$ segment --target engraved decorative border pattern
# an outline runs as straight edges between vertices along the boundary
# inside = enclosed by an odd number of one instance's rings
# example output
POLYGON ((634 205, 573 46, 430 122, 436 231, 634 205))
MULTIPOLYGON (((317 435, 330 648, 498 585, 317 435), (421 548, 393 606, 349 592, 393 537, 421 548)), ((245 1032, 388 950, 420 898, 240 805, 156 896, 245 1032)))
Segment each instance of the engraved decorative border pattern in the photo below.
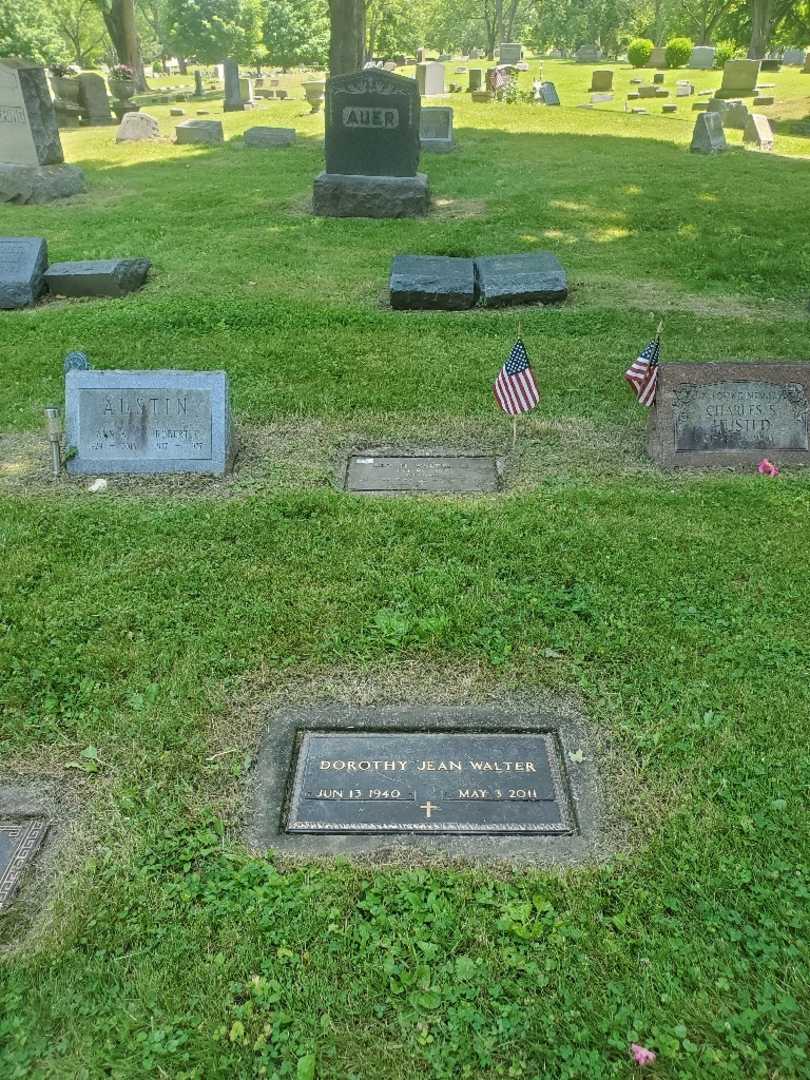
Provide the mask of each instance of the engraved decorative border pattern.
POLYGON ((41 818, 25 818, 20 820, 0 823, 0 832, 4 833, 17 842, 8 865, 0 874, 0 912, 7 908, 16 894, 23 871, 43 841, 48 828, 48 822, 41 818))
MULTIPOLYGON (((336 123, 337 109, 336 98, 341 94, 363 95, 370 94, 378 94, 382 96, 405 96, 408 100, 408 120, 411 127, 415 126, 414 107, 414 92, 412 88, 381 78, 378 72, 373 73, 358 73, 353 81, 349 81, 333 89, 330 86, 327 90, 329 101, 329 115, 331 123, 336 123)), ((397 79, 403 78, 397 75, 397 79)))
POLYGON ((361 834, 398 833, 404 835, 415 833, 430 833, 435 835, 527 833, 532 835, 571 834, 576 833, 567 787, 564 781, 557 738, 554 730, 493 732, 429 731, 422 732, 404 731, 374 731, 360 732, 353 730, 308 730, 303 732, 294 764, 294 782, 285 829, 289 833, 320 833, 361 834), (378 823, 371 826, 367 823, 310 822, 294 818, 294 814, 302 802, 306 742, 310 736, 353 735, 359 734, 391 736, 404 735, 478 737, 494 737, 509 735, 519 738, 540 738, 544 741, 554 792, 554 801, 559 807, 561 822, 531 825, 523 823, 511 823, 473 824, 448 822, 378 823))

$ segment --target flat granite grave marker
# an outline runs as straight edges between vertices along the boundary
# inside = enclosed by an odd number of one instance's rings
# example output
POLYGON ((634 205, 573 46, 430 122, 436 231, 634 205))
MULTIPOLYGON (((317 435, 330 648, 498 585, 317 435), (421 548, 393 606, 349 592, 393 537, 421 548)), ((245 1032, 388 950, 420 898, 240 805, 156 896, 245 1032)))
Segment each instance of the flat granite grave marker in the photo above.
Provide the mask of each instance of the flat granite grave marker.
POLYGON ((476 260, 481 302, 486 307, 526 303, 558 303, 565 300, 568 292, 565 272, 558 259, 551 252, 537 252, 525 254, 481 257, 476 260))
POLYGON ((452 310, 463 310, 473 307, 477 299, 475 264, 473 259, 442 256, 427 256, 397 255, 393 260, 389 284, 391 306, 397 310, 431 309, 452 310))
POLYGON ((434 454, 380 455, 368 453, 350 456, 347 467, 345 489, 357 493, 404 493, 408 492, 451 493, 496 492, 499 486, 498 470, 495 458, 481 455, 455 456, 434 454))
POLYGON ((591 754, 583 752, 584 731, 571 711, 540 712, 529 707, 518 711, 496 706, 451 708, 429 707, 365 708, 331 706, 298 710, 272 718, 260 750, 255 775, 255 812, 250 833, 252 846, 305 854, 390 854, 405 850, 493 861, 514 860, 535 863, 575 863, 592 856, 599 848, 599 800, 591 754))
POLYGON ((18 890, 24 873, 39 849, 49 828, 46 819, 35 817, 9 817, 1 816, 0 821, 0 914, 12 903, 18 890))
POLYGON ((181 145, 219 145, 224 143, 224 134, 222 122, 217 120, 188 120, 176 126, 175 130, 176 144, 181 145))
POLYGON ((0 309, 8 310, 31 306, 45 290, 44 274, 48 264, 47 245, 45 238, 33 237, 0 237, 0 309))
POLYGON ((755 465, 765 456, 776 456, 779 462, 810 463, 810 446, 808 442, 808 401, 810 397, 810 363, 730 363, 660 364, 656 398, 649 422, 649 453, 664 468, 688 466, 725 468, 731 466, 755 465))
POLYGON ((255 126, 246 130, 244 134, 244 142, 246 146, 257 148, 273 148, 291 146, 295 141, 296 129, 288 128, 279 128, 267 126, 255 126))
POLYGON ((51 264, 43 277, 50 293, 70 297, 93 297, 120 298, 140 288, 144 283, 151 265, 150 260, 145 258, 125 258, 121 259, 73 261, 51 264))
POLYGON ((313 210, 320 216, 381 218, 420 216, 427 212, 429 197, 427 176, 417 172, 420 153, 420 124, 421 106, 419 90, 414 80, 378 68, 330 78, 326 88, 325 157, 326 169, 314 181, 313 210))
POLYGON ((234 452, 231 433, 228 375, 223 371, 200 372, 168 370, 129 371, 69 370, 65 376, 66 446, 76 454, 66 460, 69 474, 114 474, 200 473, 222 475, 230 469, 234 452))

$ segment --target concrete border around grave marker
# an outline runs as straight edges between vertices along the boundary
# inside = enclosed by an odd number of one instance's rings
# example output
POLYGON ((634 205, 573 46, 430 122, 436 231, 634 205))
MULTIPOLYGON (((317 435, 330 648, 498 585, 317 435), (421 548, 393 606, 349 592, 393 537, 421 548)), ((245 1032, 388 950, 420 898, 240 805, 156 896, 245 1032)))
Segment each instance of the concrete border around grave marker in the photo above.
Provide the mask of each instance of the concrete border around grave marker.
POLYGON ((22 777, 15 774, 2 774, 0 778, 0 817, 13 820, 37 819, 43 823, 43 828, 36 841, 36 848, 26 861, 20 880, 14 884, 4 909, 0 904, 0 910, 6 918, 22 915, 28 918, 41 907, 51 881, 57 870, 56 860, 67 833, 74 823, 79 809, 72 789, 51 777, 22 777))
POLYGON ((583 717, 562 701, 557 712, 548 705, 394 706, 360 707, 344 704, 302 706, 274 713, 268 718, 251 779, 252 813, 248 828, 248 843, 254 851, 270 850, 299 858, 348 856, 388 861, 462 860, 469 864, 493 863, 550 866, 570 866, 597 862, 607 854, 602 800, 592 742, 583 717), (292 833, 285 830, 300 736, 312 731, 339 733, 477 733, 518 734, 553 732, 559 746, 565 786, 577 827, 573 833, 552 835, 521 833, 432 833, 417 832, 375 833, 292 833), (582 750, 583 761, 572 760, 570 755, 582 750))
POLYGON ((648 454, 665 471, 683 468, 716 469, 721 468, 753 468, 763 457, 775 458, 778 464, 810 464, 810 450, 767 448, 692 450, 676 450, 674 430, 675 417, 674 400, 677 389, 683 386, 711 386, 721 383, 756 382, 787 385, 796 383, 802 387, 806 398, 810 402, 810 362, 749 361, 740 363, 733 360, 707 363, 666 362, 659 366, 656 399, 648 420, 648 454))

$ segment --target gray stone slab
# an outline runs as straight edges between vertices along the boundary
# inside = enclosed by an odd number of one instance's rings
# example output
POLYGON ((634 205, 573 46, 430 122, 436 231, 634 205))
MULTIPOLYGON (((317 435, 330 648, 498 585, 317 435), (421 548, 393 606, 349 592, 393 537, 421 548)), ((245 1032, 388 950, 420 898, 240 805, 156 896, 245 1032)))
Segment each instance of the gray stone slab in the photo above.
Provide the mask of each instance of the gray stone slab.
POLYGON ((494 457, 479 455, 447 455, 414 453, 403 455, 365 453, 352 456, 348 461, 345 484, 346 491, 358 493, 406 493, 411 492, 448 493, 496 492, 499 486, 497 461, 494 457))
POLYGON ((560 99, 555 84, 552 82, 545 81, 540 84, 540 94, 545 105, 550 106, 560 106, 560 99))
POLYGON ((593 93, 591 96, 591 104, 596 104, 607 103, 613 101, 614 97, 613 93, 593 93))
POLYGON ((420 152, 419 136, 421 107, 419 91, 414 80, 379 69, 370 69, 358 73, 337 76, 328 80, 326 92, 325 127, 325 175, 341 174, 357 176, 416 177, 420 152))
POLYGON ((20 204, 41 204, 83 193, 86 189, 86 182, 84 174, 80 168, 71 165, 31 166, 0 164, 0 203, 5 202, 20 204))
POLYGON ((525 303, 558 303, 565 300, 568 292, 565 272, 558 259, 551 252, 537 252, 527 254, 479 257, 476 262, 480 294, 482 304, 489 307, 525 303))
POLYGON ((222 122, 214 120, 210 121, 204 120, 188 120, 176 126, 175 131, 177 144, 188 145, 192 144, 211 145, 219 145, 225 142, 222 122))
POLYGON ((468 309, 474 306, 477 298, 475 265, 473 259, 436 256, 397 255, 393 261, 389 284, 391 306, 399 310, 432 309, 455 310, 468 309))
POLYGON ((423 216, 427 213, 430 201, 428 177, 420 172, 417 176, 348 175, 323 172, 315 179, 313 189, 313 211, 317 216, 347 217, 394 218, 423 216))
POLYGON ((244 134, 244 145, 255 148, 273 148, 290 146, 294 143, 296 134, 295 129, 264 126, 255 126, 246 130, 244 134))
POLYGON ((426 63, 418 64, 415 69, 415 78, 420 96, 444 96, 446 92, 445 75, 445 65, 437 61, 431 61, 426 63))
POLYGON ((138 289, 144 284, 151 264, 150 260, 143 258, 72 261, 52 264, 45 273, 45 281, 50 293, 69 297, 95 297, 118 298, 138 289))
POLYGON ((726 468, 731 466, 754 465, 766 456, 780 462, 810 463, 810 450, 808 442, 808 402, 810 398, 810 363, 729 363, 700 364, 659 364, 656 398, 649 422, 649 452, 665 468, 688 466, 726 468))
POLYGON ((254 811, 249 840, 254 848, 307 857, 319 854, 400 858, 407 852, 419 859, 441 857, 476 861, 539 864, 573 864, 600 858, 606 847, 596 769, 583 723, 570 709, 508 708, 499 706, 446 708, 332 706, 291 711, 269 717, 254 776, 254 811))
POLYGON ((80 74, 77 78, 79 85, 79 98, 83 113, 83 122, 89 126, 101 126, 115 123, 111 110, 105 80, 101 75, 90 72, 80 74))
POLYGON ((716 92, 716 97, 754 96, 760 72, 760 61, 748 59, 728 60, 724 66, 721 88, 716 92))
POLYGON ((0 237, 0 309, 8 310, 20 308, 32 305, 44 291, 44 273, 48 264, 46 239, 37 237, 0 237))
POLYGON ((727 145, 724 133, 722 118, 718 113, 708 112, 702 112, 697 115, 690 150, 697 153, 710 154, 721 152, 727 150, 727 145))
POLYGON ((714 68, 716 51, 714 47, 708 46, 695 46, 692 50, 687 66, 688 68, 698 70, 710 70, 714 68))
POLYGON ((224 371, 199 372, 168 370, 130 371, 92 371, 70 370, 65 375, 66 446, 77 453, 67 459, 67 471, 78 474, 118 474, 200 473, 222 475, 230 469, 233 455, 228 378, 224 371))
POLYGON ((592 72, 590 92, 595 93, 601 93, 613 91, 613 81, 614 73, 612 69, 596 69, 592 72))
POLYGON ((224 112, 233 111, 244 111, 244 106, 240 90, 239 66, 237 62, 231 59, 226 59, 223 64, 224 98, 223 108, 224 112))
POLYGON ((61 164, 64 160, 53 104, 44 68, 23 59, 4 57, 0 59, 0 162, 16 166, 35 167, 61 164))
POLYGON ((523 47, 521 42, 501 42, 499 45, 499 64, 515 65, 519 63, 523 60, 523 47))
POLYGON ((455 147, 453 132, 453 109, 449 107, 422 107, 420 115, 420 143, 422 152, 445 153, 452 151, 455 147))
POLYGON ((0 820, 0 913, 7 909, 12 903, 20 887, 24 875, 42 843, 48 830, 48 823, 44 818, 27 816, 19 817, 1 815, 0 820))
MULTIPOLYGON (((152 140, 160 137, 160 130, 158 120, 146 112, 130 112, 124 114, 116 134, 116 143, 135 141, 152 140)), ((183 115, 183 110, 171 109, 170 115, 183 115)))
POLYGON ((739 130, 744 130, 749 116, 748 108, 741 99, 730 99, 714 98, 709 103, 707 111, 716 113, 720 115, 724 128, 739 130))
POLYGON ((744 144, 765 151, 772 151, 774 146, 774 135, 768 118, 757 113, 748 115, 744 131, 743 140, 744 144))

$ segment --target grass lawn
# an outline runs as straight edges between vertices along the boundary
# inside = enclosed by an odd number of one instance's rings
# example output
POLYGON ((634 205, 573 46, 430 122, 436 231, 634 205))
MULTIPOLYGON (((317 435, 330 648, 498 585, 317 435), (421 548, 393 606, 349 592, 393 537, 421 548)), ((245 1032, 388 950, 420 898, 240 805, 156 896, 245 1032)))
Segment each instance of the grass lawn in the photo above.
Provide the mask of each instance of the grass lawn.
MULTIPOLYGON (((46 778, 59 790, 73 829, 0 929, 0 1076, 336 1079, 632 1077, 631 1041, 658 1052, 647 1076, 668 1077, 808 1077, 807 719, 810 703, 809 477, 789 467, 774 481, 749 473, 661 475, 644 454, 645 416, 628 395, 621 374, 664 316, 664 360, 808 359, 810 141, 804 135, 810 79, 789 68, 776 75, 777 154, 732 149, 719 158, 690 155, 691 100, 673 117, 622 112, 632 69, 617 66, 617 102, 583 111, 591 66, 544 63, 566 107, 477 106, 453 94, 458 151, 426 159, 436 209, 421 222, 313 219, 306 203, 322 160, 322 122, 300 98, 222 117, 229 143, 217 149, 174 146, 168 105, 153 107, 167 141, 116 147, 112 128, 64 132, 66 159, 86 169, 89 193, 61 205, 0 208, 0 234, 47 236, 51 260, 146 255, 155 263, 148 287, 123 301, 55 302, 0 316, 0 693, 3 777, 46 778), (560 874, 444 866, 288 865, 247 849, 243 828, 252 754, 274 711, 292 702, 431 703, 547 700, 551 694, 573 702, 586 714, 600 758, 616 851, 608 862, 560 874), (40 409, 61 396, 61 355, 83 347, 97 367, 227 369, 244 450, 228 479, 112 479, 106 495, 90 496, 83 481, 50 482, 40 409), (508 452, 512 427, 495 412, 489 387, 516 334, 518 318, 544 394, 541 409, 525 421, 505 494, 476 498, 353 499, 334 491, 333 474, 346 449, 387 441, 508 452), (563 308, 448 313, 393 313, 386 305, 387 273, 394 253, 487 254, 553 249, 568 270, 573 295, 563 308), (257 122, 298 128, 297 145, 273 152, 246 150, 236 136, 257 122)), ((677 72, 700 86, 719 86, 719 73, 677 72)))

